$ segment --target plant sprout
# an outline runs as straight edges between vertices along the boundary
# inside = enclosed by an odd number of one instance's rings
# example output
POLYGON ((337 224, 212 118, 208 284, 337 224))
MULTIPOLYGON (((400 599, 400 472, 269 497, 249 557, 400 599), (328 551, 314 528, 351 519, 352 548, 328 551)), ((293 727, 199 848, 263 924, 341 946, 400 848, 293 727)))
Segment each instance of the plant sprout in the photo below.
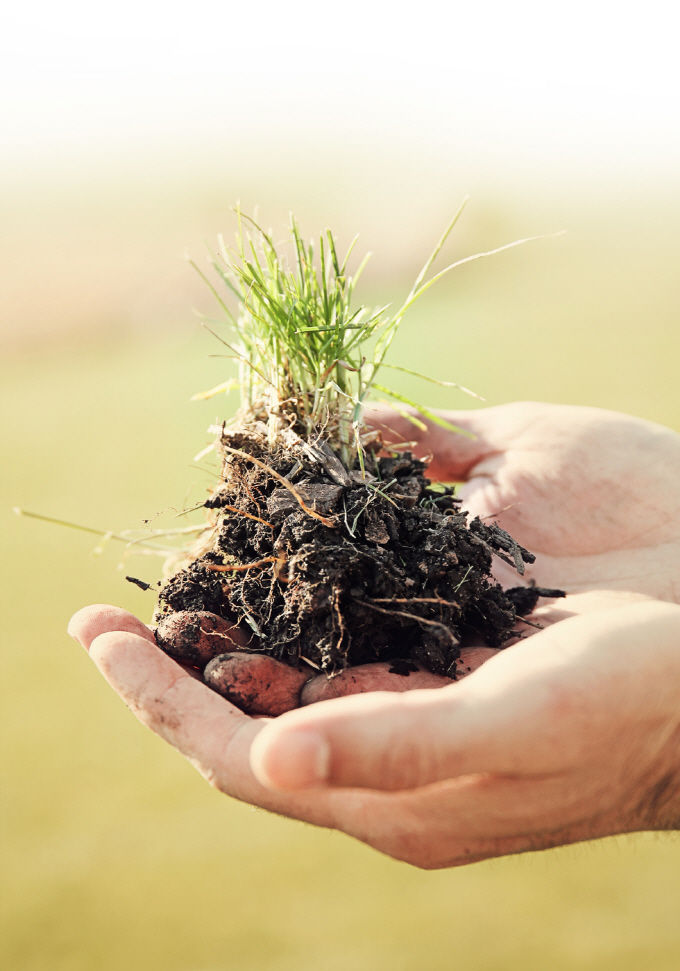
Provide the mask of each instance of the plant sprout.
MULTIPOLYGON (((364 306, 352 309, 353 290, 366 264, 368 255, 351 276, 347 265, 358 236, 341 261, 331 231, 319 236, 318 250, 313 241, 305 244, 294 216, 290 223, 292 260, 274 244, 271 235, 237 208, 236 249, 227 249, 221 236, 218 254, 210 253, 210 261, 229 292, 239 301, 235 314, 195 263, 191 263, 211 289, 236 334, 233 341, 222 340, 239 364, 239 380, 233 379, 194 397, 202 399, 238 386, 241 397, 240 419, 266 422, 270 448, 275 448, 282 430, 289 427, 306 439, 322 431, 348 468, 352 468, 357 455, 362 459, 363 408, 372 392, 388 395, 392 404, 417 426, 424 429, 424 423, 399 406, 407 404, 432 421, 454 431, 461 431, 425 407, 376 381, 382 368, 390 368, 432 380, 409 369, 388 364, 384 360, 406 311, 439 279, 459 265, 528 242, 521 240, 454 262, 426 280, 427 274, 466 205, 465 198, 423 267, 403 304, 391 315, 387 305, 369 313, 364 306)), ((442 385, 473 393, 452 382, 436 382, 442 385)))

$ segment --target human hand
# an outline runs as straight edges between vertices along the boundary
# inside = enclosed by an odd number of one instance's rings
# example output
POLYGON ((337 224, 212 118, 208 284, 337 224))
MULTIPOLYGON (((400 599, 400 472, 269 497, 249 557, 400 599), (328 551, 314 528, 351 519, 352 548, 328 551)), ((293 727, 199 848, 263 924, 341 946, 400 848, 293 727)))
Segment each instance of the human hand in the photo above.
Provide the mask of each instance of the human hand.
POLYGON ((69 629, 138 718, 186 756, 213 785, 234 797, 288 816, 343 831, 396 858, 430 869, 630 831, 680 828, 680 606, 648 600, 563 621, 491 659, 467 679, 436 691, 380 692, 326 701, 272 719, 250 718, 185 671, 156 647, 151 632, 132 616, 115 608, 87 608, 74 616, 69 629))

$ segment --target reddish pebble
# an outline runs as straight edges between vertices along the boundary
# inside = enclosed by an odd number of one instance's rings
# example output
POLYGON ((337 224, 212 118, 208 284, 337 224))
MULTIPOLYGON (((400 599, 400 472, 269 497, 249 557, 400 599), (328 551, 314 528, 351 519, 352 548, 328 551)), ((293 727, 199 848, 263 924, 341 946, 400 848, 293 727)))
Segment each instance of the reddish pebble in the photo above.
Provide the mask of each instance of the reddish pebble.
POLYGON ((215 614, 205 611, 181 611, 163 618, 156 631, 156 642, 172 658, 182 663, 202 668, 213 658, 233 648, 243 648, 252 640, 252 635, 244 631, 235 624, 215 614))
POLYGON ((414 689, 439 688, 452 684, 452 679, 420 668, 406 676, 388 672, 391 662, 380 662, 348 668, 330 680, 324 676, 317 676, 304 687, 301 697, 301 705, 305 706, 316 702, 358 693, 373 691, 384 691, 403 692, 414 689))
POLYGON ((276 716, 299 706, 301 689, 310 676, 311 672, 292 667, 265 655, 234 652, 221 654, 210 661, 204 672, 204 679, 207 685, 219 693, 237 707, 248 714, 276 716))

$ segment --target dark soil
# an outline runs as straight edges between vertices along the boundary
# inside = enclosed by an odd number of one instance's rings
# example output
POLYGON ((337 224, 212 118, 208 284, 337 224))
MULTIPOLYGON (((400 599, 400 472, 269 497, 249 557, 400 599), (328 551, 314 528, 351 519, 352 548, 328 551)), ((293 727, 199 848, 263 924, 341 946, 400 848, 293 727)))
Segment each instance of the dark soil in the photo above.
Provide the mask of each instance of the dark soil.
POLYGON ((493 522, 469 521, 450 487, 434 486, 426 476, 426 464, 407 452, 380 457, 367 451, 365 479, 358 468, 349 472, 323 441, 270 453, 261 434, 223 432, 223 480, 205 505, 216 512, 217 526, 210 549, 164 583, 156 616, 163 621, 177 611, 207 611, 256 634, 244 649, 299 666, 301 659, 330 675, 348 666, 387 659, 395 672, 407 674, 414 662, 438 674, 453 676, 461 646, 470 643, 501 647, 516 634, 517 620, 534 609, 539 597, 564 596, 563 592, 523 586, 504 591, 490 575, 494 555, 515 567, 519 574, 536 558, 493 522), (271 470, 291 484, 297 495, 285 488, 271 470), (245 452, 266 465, 268 470, 248 459, 245 452))

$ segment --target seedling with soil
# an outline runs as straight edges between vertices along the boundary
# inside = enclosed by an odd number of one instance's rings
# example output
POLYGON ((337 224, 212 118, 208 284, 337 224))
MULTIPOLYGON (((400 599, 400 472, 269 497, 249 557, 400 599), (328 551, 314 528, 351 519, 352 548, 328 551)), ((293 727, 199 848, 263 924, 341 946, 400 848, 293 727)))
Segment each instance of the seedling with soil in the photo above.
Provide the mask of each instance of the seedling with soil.
POLYGON ((242 402, 234 420, 212 428, 222 473, 204 505, 209 518, 208 529, 180 568, 161 587, 156 615, 158 644, 173 658, 202 672, 207 683, 228 697, 234 652, 246 652, 281 661, 310 675, 323 671, 330 678, 349 666, 378 661, 392 661, 392 670, 406 675, 418 666, 454 678, 462 644, 473 642, 501 648, 515 634, 518 620, 533 610, 539 597, 561 593, 523 586, 504 591, 490 573, 496 555, 523 573, 535 557, 494 523, 468 518, 451 488, 430 482, 426 462, 413 457, 408 443, 387 440, 365 422, 368 399, 386 399, 413 424, 425 428, 421 417, 466 435, 426 408, 383 384, 387 353, 406 311, 439 279, 459 264, 491 254, 482 253, 454 263, 427 279, 428 273, 463 209, 461 205, 398 311, 352 309, 353 290, 365 263, 351 276, 347 266, 354 243, 341 261, 331 232, 320 237, 318 247, 304 242, 293 218, 288 254, 252 220, 237 211, 236 250, 221 245, 211 261, 225 296, 205 277, 231 329, 220 341, 238 365, 239 377, 197 397, 208 397, 238 386, 242 402))

